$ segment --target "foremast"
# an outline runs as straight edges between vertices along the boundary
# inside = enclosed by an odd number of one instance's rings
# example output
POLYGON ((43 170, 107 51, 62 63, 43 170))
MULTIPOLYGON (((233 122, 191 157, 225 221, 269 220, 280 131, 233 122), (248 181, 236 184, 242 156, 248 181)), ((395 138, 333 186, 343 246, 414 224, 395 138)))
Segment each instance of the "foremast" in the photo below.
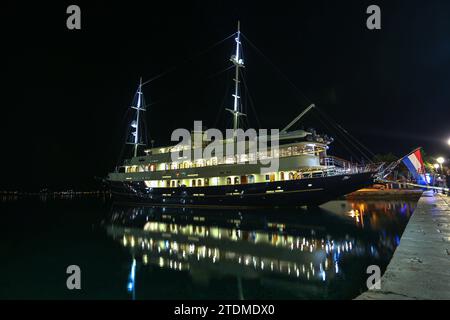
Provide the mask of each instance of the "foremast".
POLYGON ((244 62, 241 56, 241 52, 240 48, 241 44, 240 39, 240 21, 238 21, 237 30, 235 41, 236 43, 236 48, 235 55, 231 56, 230 60, 235 66, 235 76, 233 80, 235 83, 235 88, 233 96, 234 100, 233 109, 226 109, 233 114, 233 138, 236 138, 237 130, 239 126, 239 117, 246 114, 241 112, 241 108, 239 86, 240 81, 239 76, 240 68, 244 68, 244 62))
POLYGON ((136 157, 138 152, 138 147, 141 145, 145 145, 141 140, 140 138, 142 134, 140 125, 142 121, 141 122, 140 115, 141 111, 144 112, 146 111, 145 106, 143 106, 144 96, 143 98, 142 87, 142 78, 140 78, 140 80, 138 88, 136 95, 137 95, 136 104, 137 105, 132 105, 131 108, 136 110, 136 115, 135 120, 132 121, 131 126, 136 131, 132 131, 133 141, 128 144, 133 144, 133 151, 134 157, 136 157))

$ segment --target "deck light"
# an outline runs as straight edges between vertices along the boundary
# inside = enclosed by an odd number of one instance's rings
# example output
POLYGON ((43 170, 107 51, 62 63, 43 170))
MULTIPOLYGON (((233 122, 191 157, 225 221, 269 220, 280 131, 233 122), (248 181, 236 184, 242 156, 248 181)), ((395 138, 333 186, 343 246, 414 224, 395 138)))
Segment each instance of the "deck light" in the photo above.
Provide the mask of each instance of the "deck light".
POLYGON ((443 170, 443 164, 445 161, 446 160, 442 157, 438 157, 436 160, 439 165, 440 165, 441 173, 445 172, 443 170))

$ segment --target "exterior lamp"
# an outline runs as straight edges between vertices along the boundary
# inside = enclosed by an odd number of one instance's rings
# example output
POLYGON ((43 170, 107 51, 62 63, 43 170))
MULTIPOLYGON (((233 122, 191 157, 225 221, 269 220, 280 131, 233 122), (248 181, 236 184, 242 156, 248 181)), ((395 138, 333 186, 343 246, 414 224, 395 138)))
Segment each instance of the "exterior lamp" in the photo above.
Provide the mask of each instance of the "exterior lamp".
POLYGON ((442 165, 445 161, 446 160, 442 157, 438 157, 436 160, 438 164, 439 164, 441 169, 441 173, 443 173, 443 167, 442 165))

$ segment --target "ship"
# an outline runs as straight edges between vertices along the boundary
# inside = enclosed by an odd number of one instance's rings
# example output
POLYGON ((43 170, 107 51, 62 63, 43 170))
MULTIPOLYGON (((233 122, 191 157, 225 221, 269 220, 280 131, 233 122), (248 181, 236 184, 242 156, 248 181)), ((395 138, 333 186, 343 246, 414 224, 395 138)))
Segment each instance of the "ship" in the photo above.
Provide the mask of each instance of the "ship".
MULTIPOLYGON (((295 206, 317 206, 372 184, 376 178, 379 168, 373 164, 360 165, 326 154, 334 139, 312 130, 290 130, 303 116, 316 107, 312 103, 276 135, 276 144, 255 152, 249 147, 251 143, 244 144, 246 153, 242 154, 237 151, 235 144, 240 122, 240 117, 244 116, 240 94, 240 74, 245 66, 242 56, 241 30, 238 22, 238 28, 234 38, 236 45, 235 51, 230 60, 235 70, 234 77, 233 107, 228 109, 233 118, 232 136, 219 141, 223 148, 229 150, 228 145, 232 145, 233 153, 224 155, 212 153, 208 156, 194 157, 199 146, 195 141, 200 136, 200 147, 205 147, 203 127, 192 130, 192 141, 186 144, 146 148, 144 137, 143 114, 146 110, 142 88, 143 84, 141 79, 131 107, 135 115, 130 126, 132 130, 129 143, 134 149, 131 157, 122 161, 105 179, 110 188, 114 198, 121 201, 181 206, 264 207, 295 206), (266 163, 274 159, 278 164, 274 170, 268 172, 266 163), (190 151, 188 156, 174 157, 175 152, 190 151)), ((267 134, 263 136, 259 135, 253 145, 263 140, 272 140, 272 136, 267 134)))

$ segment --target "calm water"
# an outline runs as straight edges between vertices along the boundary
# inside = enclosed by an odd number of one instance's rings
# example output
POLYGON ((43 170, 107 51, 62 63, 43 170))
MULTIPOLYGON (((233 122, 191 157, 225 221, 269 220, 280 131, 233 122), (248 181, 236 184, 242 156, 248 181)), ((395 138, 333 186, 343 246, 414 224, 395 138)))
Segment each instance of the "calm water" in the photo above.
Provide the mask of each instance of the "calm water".
POLYGON ((0 299, 256 299, 350 299, 364 291, 367 265, 376 264, 384 270, 392 255, 416 203, 397 201, 333 201, 313 210, 292 209, 252 210, 192 209, 114 205, 102 198, 70 199, 4 199, 0 204, 1 231, 0 236, 0 299), (66 267, 74 264, 81 267, 82 291, 70 291, 66 289, 66 267))

